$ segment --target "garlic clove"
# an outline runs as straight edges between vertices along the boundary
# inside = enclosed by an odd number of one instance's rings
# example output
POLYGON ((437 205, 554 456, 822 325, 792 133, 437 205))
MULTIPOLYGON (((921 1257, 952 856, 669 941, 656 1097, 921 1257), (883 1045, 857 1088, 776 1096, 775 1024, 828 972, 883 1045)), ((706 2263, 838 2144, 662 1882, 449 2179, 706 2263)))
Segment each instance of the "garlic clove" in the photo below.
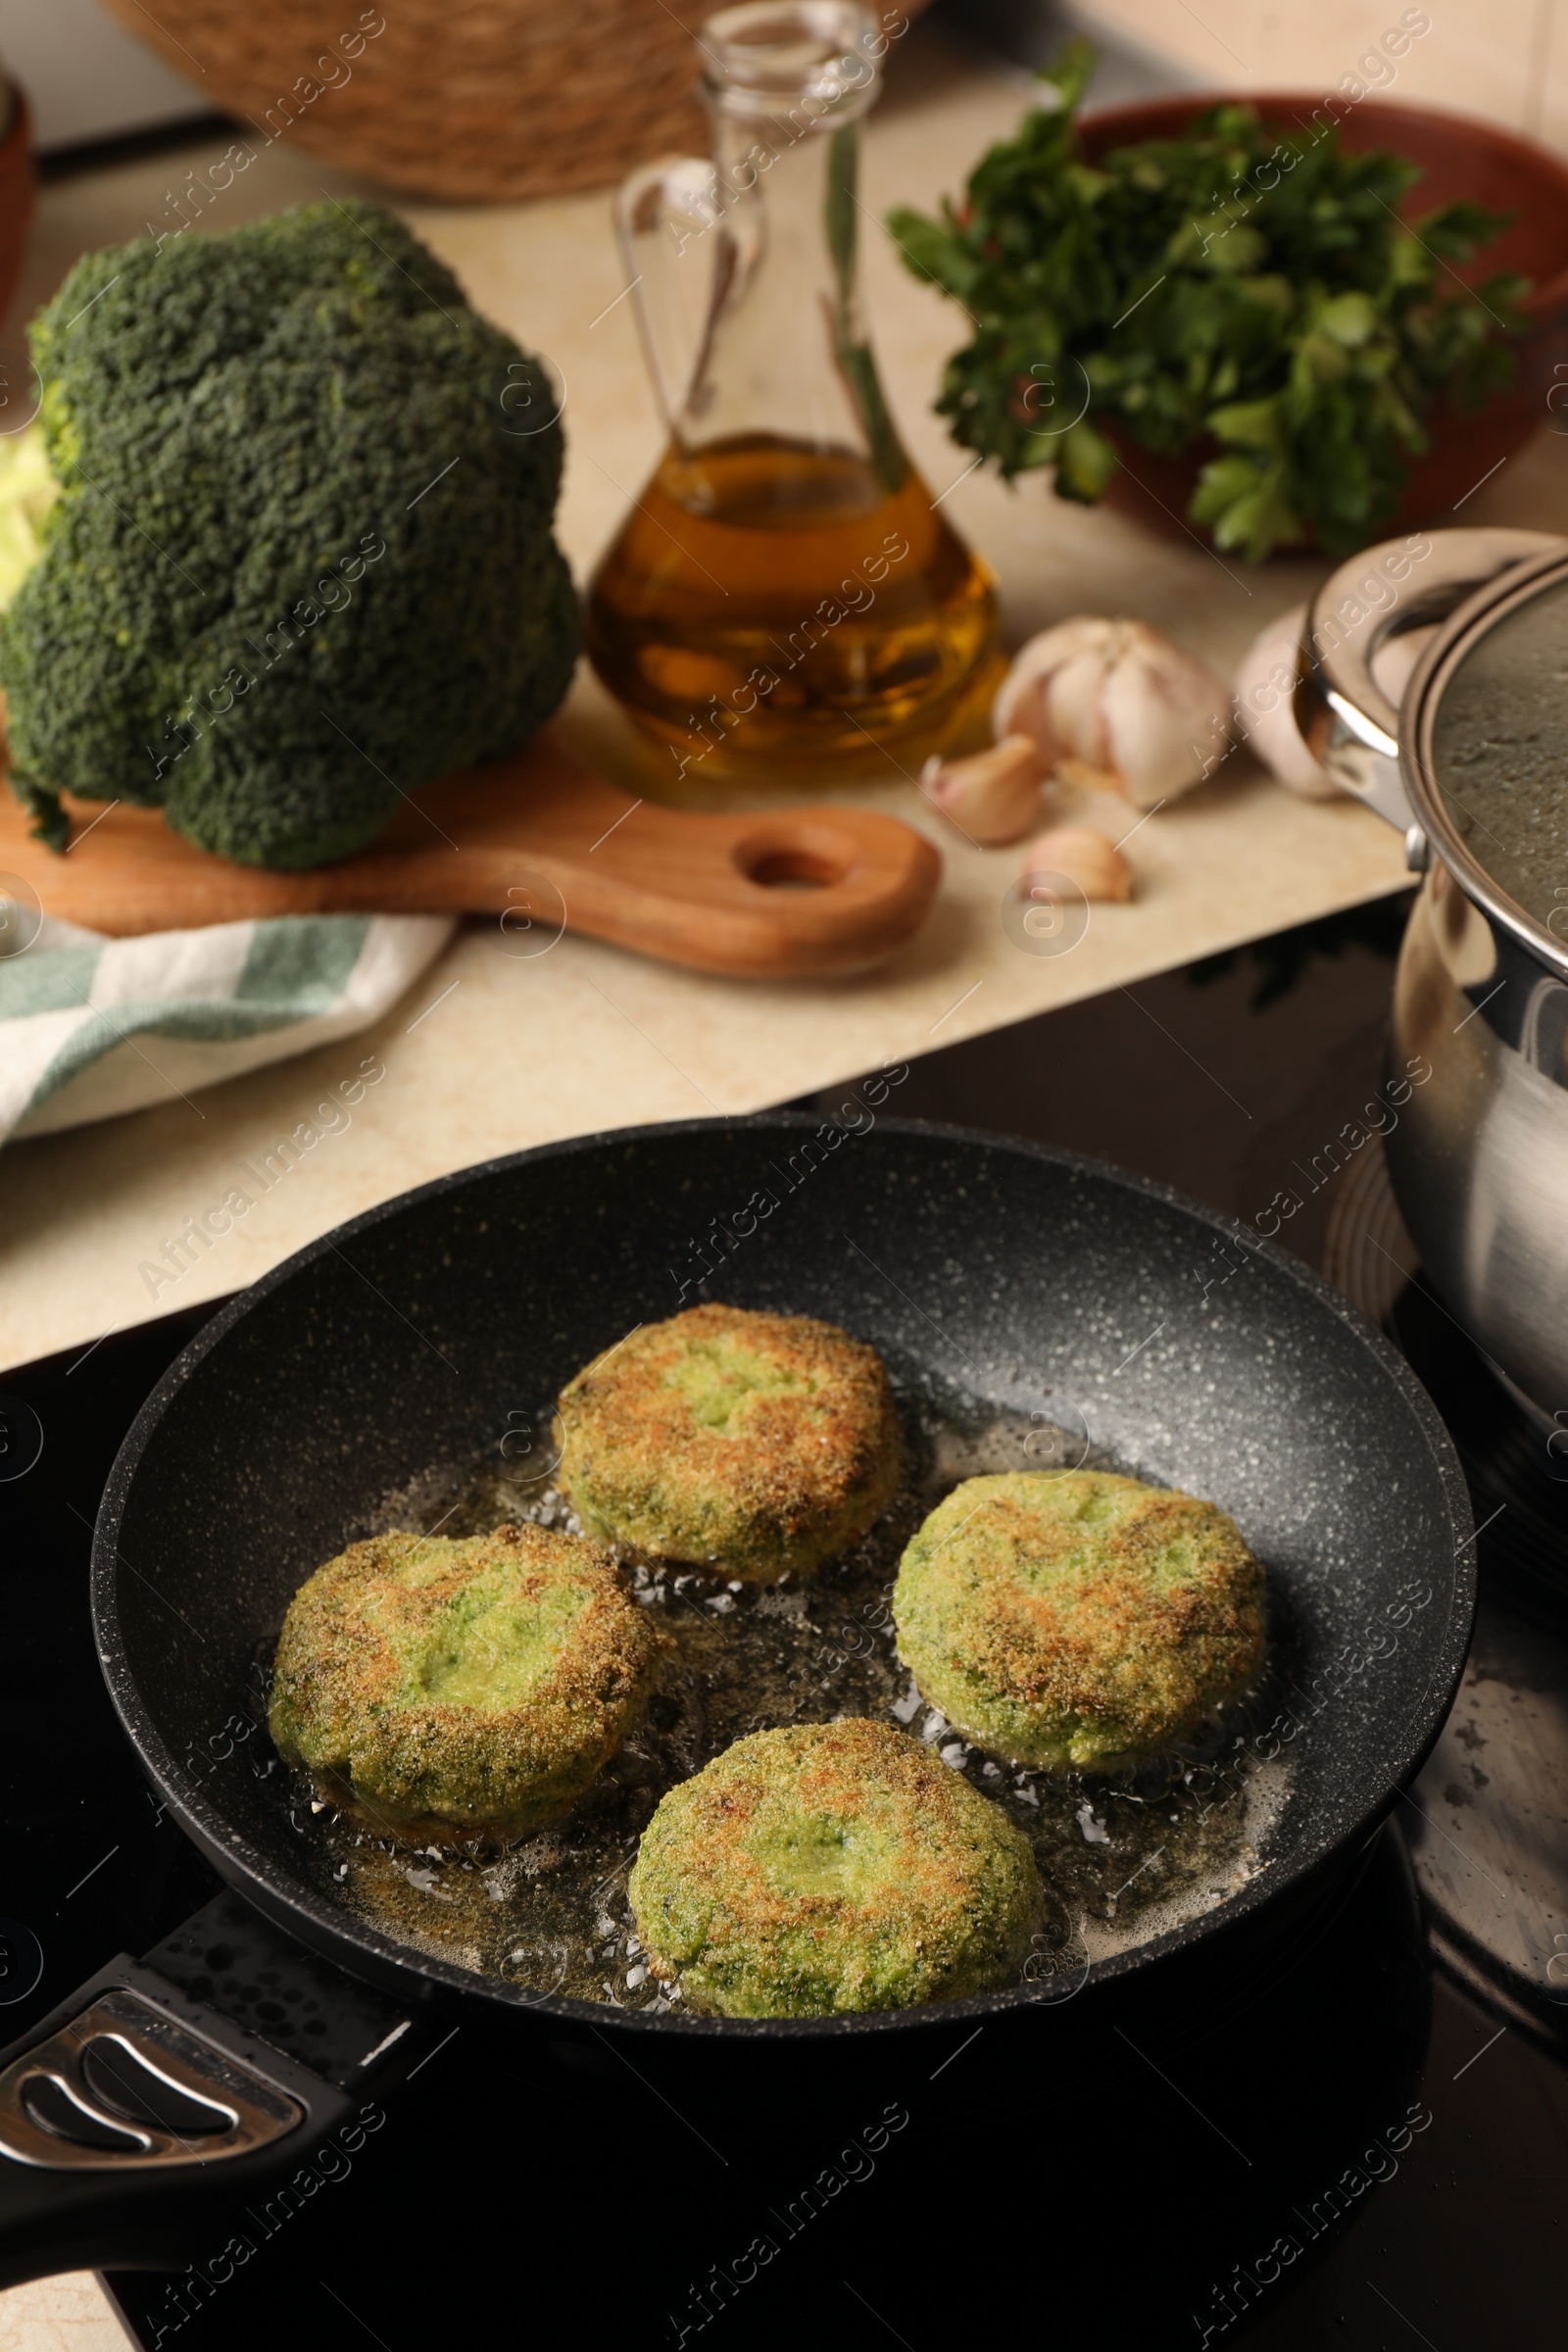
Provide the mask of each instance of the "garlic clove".
POLYGON ((1231 711, 1229 695, 1213 671, 1141 624, 1130 624, 1136 635, 1104 680, 1101 698, 1112 754, 1108 764, 1121 774, 1125 794, 1135 807, 1148 809, 1189 788, 1218 760, 1228 740, 1231 711))
POLYGON ((1021 870, 1025 877, 1036 872, 1063 875, 1081 890, 1086 901, 1128 903, 1133 895, 1132 868, 1120 851, 1091 826, 1054 826, 1031 841, 1025 851, 1021 870))
POLYGON ((1102 648, 1088 648, 1068 656, 1051 677, 1045 689, 1054 736, 1059 746, 1058 764, 1067 758, 1092 770, 1110 771, 1116 766, 1104 701, 1105 680, 1115 675, 1118 650, 1114 642, 1102 648))
POLYGON ((1036 741, 1030 735, 1014 732, 984 752, 948 761, 934 756, 921 771, 921 788, 945 816, 973 840, 989 847, 1018 840, 1038 818, 1044 763, 1036 741))
POLYGON ((1190 787, 1214 765, 1228 740, 1231 707, 1225 687, 1206 665, 1141 621, 1080 616, 1032 638, 1020 651, 995 701, 992 723, 1000 731, 1021 730, 1032 735, 1054 771, 1101 788, 1109 783, 1136 806, 1147 809, 1190 787))
POLYGON ((993 701, 992 729, 999 738, 1023 726, 1023 731, 1036 731, 1024 721, 1035 715, 1040 697, 1053 675, 1070 661, 1087 655, 1103 657, 1117 646, 1118 623, 1095 616, 1078 616, 1035 634, 1018 650, 993 701))
POLYGON ((1322 799, 1341 796, 1341 788, 1309 750, 1295 720, 1294 692, 1308 607, 1303 603, 1289 610, 1261 631, 1242 660, 1235 685, 1236 732, 1282 785, 1305 798, 1322 799))

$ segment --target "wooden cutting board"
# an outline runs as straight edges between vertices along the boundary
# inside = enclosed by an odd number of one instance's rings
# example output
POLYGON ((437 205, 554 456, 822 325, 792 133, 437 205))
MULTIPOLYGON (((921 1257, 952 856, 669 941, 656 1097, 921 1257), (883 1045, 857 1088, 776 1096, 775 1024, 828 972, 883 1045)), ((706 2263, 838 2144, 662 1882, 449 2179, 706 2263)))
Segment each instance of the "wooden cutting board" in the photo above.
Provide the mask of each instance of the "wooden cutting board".
POLYGON ((0 787, 0 870, 31 886, 46 914, 122 936, 288 913, 439 911, 496 915, 510 934, 547 939, 564 925, 698 970, 764 978, 854 971, 889 955, 920 927, 940 882, 940 855, 914 828, 878 813, 829 804, 725 813, 681 810, 630 797, 585 766, 549 726, 516 758, 460 771, 414 795, 369 850, 310 873, 284 874, 233 863, 202 851, 167 827, 159 810, 72 802, 73 842, 61 855, 31 837, 26 814, 8 789, 0 787))

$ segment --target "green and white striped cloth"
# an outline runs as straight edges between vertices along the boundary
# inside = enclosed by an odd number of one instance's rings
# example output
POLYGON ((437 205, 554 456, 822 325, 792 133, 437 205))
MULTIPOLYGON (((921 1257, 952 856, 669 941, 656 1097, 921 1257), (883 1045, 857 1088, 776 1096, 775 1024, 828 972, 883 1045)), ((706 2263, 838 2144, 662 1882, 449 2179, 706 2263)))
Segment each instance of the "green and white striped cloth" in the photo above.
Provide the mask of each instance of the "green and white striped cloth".
POLYGON ((0 958, 0 1140, 82 1124, 172 1099, 370 1026, 393 1004, 444 948, 455 926, 453 917, 430 915, 275 917, 119 940, 46 917, 22 951, 0 958))

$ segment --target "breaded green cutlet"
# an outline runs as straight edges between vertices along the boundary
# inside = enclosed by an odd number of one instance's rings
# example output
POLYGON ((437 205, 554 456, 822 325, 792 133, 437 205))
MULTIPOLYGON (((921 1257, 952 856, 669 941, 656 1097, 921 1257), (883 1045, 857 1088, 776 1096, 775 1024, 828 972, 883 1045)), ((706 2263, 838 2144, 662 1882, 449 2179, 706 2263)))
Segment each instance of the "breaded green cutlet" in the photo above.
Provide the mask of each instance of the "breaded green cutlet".
POLYGON ((899 1426, 886 1369, 874 1349, 823 1321, 706 1304, 636 1331, 586 1367, 561 1393, 561 1483, 588 1533, 619 1540, 649 1557, 709 1565, 744 1581, 772 1582, 788 1571, 809 1573, 863 1535, 894 1496, 900 1470, 899 1426))
POLYGON ((579 1799, 633 1727, 652 1690, 665 1642, 631 1596, 613 1557, 590 1543, 532 1525, 504 1525, 485 1536, 455 1540, 394 1532, 356 1544, 311 1576, 290 1603, 277 1650, 269 1725, 283 1759, 310 1770, 320 1793, 384 1834, 418 1842, 445 1837, 506 1842, 561 1817, 579 1799))
POLYGON ((1041 1886, 1029 1842, 1000 1810, 920 1743, 882 1722, 853 1719, 825 1725, 797 1725, 749 1735, 663 1797, 643 1836, 627 1888, 653 1975, 668 1983, 678 1976, 684 1999, 699 2010, 748 2017, 828 2016, 955 1998, 1017 1981, 1041 1914, 1041 1886))
POLYGON ((1106 1472, 1077 1471, 983 1476, 961 1483, 925 1521, 904 1553, 893 1601, 900 1654, 924 1696, 969 1739, 998 1756, 1030 1766, 1112 1768, 1158 1749, 1248 1687, 1260 1671, 1265 1647, 1265 1575, 1229 1517, 1209 1501, 1106 1472))

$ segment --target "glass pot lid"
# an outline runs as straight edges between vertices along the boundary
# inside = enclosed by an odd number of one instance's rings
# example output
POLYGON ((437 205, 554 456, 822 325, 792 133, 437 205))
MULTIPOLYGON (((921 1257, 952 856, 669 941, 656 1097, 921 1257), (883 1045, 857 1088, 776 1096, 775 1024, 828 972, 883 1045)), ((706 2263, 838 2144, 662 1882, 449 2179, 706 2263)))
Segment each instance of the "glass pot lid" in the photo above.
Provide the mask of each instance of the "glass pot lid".
POLYGON ((1559 554, 1503 575, 1455 612, 1417 669, 1410 688, 1415 725, 1404 733, 1414 756, 1407 781, 1448 861, 1491 885, 1474 893, 1517 927, 1520 912, 1546 933, 1560 955, 1568 943, 1568 559, 1559 554))

